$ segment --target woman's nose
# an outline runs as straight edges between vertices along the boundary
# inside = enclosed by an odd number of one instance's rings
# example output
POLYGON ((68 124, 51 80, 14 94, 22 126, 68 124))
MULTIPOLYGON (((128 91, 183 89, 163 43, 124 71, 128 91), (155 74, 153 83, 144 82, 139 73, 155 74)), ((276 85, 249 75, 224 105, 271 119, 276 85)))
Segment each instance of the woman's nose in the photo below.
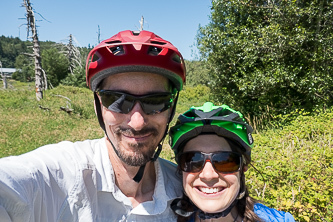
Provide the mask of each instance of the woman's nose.
POLYGON ((215 170, 211 162, 210 161, 206 161, 204 168, 202 170, 199 175, 200 178, 206 180, 211 180, 219 177, 218 173, 215 170))

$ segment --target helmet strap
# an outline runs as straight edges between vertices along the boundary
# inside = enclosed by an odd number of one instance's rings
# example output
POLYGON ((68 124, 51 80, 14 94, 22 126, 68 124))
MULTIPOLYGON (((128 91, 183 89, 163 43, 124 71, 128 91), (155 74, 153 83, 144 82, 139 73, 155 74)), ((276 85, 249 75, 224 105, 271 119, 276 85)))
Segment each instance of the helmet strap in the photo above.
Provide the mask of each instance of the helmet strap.
POLYGON ((141 165, 137 173, 133 178, 134 181, 138 183, 140 182, 143 176, 144 171, 146 164, 142 165, 141 165))
POLYGON ((201 210, 198 211, 198 217, 203 220, 208 219, 214 219, 222 217, 226 217, 231 211, 238 201, 236 198, 235 200, 228 208, 221 212, 213 213, 208 213, 204 212, 201 210))
POLYGON ((178 90, 177 93, 177 94, 174 100, 174 101, 171 113, 169 117, 168 124, 169 126, 169 124, 172 120, 175 114, 177 102, 178 102, 179 92, 178 90))
POLYGON ((178 215, 184 217, 189 217, 193 214, 198 213, 198 217, 203 220, 208 219, 214 219, 222 217, 226 217, 231 211, 237 203, 239 199, 235 199, 231 205, 226 209, 223 211, 215 213, 207 213, 199 209, 188 197, 184 192, 182 198, 177 198, 172 202, 170 206, 173 211, 178 215))
POLYGON ((245 176, 243 171, 241 168, 240 175, 240 188, 239 193, 237 198, 238 200, 242 199, 245 195, 246 191, 245 178, 245 176))
POLYGON ((103 120, 101 108, 100 101, 98 97, 96 92, 94 92, 94 98, 96 113, 100 126, 104 131, 106 135, 107 135, 104 122, 103 120))
MULTIPOLYGON (((141 166, 140 167, 137 173, 134 177, 133 180, 138 183, 140 182, 143 176, 144 171, 146 164, 145 164, 141 166)), ((160 153, 162 150, 162 141, 158 146, 158 148, 154 155, 154 157, 152 157, 150 161, 155 162, 158 157, 160 153)))

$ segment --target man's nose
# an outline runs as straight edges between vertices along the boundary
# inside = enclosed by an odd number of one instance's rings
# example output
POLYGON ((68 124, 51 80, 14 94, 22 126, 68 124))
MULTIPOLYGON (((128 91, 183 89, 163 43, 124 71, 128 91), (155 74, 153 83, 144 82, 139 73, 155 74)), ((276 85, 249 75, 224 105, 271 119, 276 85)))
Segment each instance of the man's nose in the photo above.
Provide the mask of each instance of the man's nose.
POLYGON ((130 113, 127 114, 130 115, 128 125, 132 128, 137 131, 139 131, 144 128, 147 124, 147 116, 142 109, 138 101, 134 106, 130 113))

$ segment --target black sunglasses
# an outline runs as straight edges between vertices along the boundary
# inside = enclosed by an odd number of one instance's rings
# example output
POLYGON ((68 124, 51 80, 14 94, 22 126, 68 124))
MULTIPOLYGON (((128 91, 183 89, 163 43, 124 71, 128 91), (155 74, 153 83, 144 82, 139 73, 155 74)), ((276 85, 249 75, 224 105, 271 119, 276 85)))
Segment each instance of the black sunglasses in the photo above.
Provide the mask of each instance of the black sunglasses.
POLYGON ((233 152, 227 152, 223 151, 211 153, 205 153, 197 151, 193 151, 189 152, 185 152, 180 155, 178 159, 178 163, 181 170, 185 172, 190 172, 195 173, 199 172, 204 168, 206 161, 210 161, 215 170, 221 173, 231 173, 239 171, 241 166, 241 155, 237 153, 233 152))
POLYGON ((97 92, 101 99, 103 106, 112 111, 125 114, 129 113, 133 108, 137 101, 140 105, 145 114, 150 115, 157 114, 162 112, 168 109, 172 106, 174 99, 175 95, 169 92, 157 93, 141 96, 136 96, 122 92, 113 91, 109 90, 99 90, 97 92))

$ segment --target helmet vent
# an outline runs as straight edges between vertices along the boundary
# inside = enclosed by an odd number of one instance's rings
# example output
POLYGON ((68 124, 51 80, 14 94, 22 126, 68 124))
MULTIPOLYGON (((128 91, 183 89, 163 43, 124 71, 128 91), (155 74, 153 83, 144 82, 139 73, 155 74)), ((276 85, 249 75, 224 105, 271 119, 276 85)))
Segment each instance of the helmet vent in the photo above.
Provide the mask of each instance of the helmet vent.
POLYGON ((115 41, 110 41, 104 43, 106 44, 112 44, 121 43, 121 41, 117 40, 115 41))
POLYGON ((115 55, 120 56, 118 55, 123 55, 124 53, 124 51, 123 46, 117 46, 115 47, 111 47, 109 48, 111 52, 115 55))
POLYGON ((148 54, 150 55, 157 56, 162 50, 163 49, 158 47, 152 46, 150 46, 148 50, 148 54))
POLYGON ((95 53, 92 58, 91 62, 97 61, 99 58, 95 53))
POLYGON ((165 45, 167 43, 156 41, 151 41, 151 45, 152 44, 165 45))
POLYGON ((181 63, 181 59, 180 58, 176 53, 172 58, 172 60, 178 63, 181 63))

